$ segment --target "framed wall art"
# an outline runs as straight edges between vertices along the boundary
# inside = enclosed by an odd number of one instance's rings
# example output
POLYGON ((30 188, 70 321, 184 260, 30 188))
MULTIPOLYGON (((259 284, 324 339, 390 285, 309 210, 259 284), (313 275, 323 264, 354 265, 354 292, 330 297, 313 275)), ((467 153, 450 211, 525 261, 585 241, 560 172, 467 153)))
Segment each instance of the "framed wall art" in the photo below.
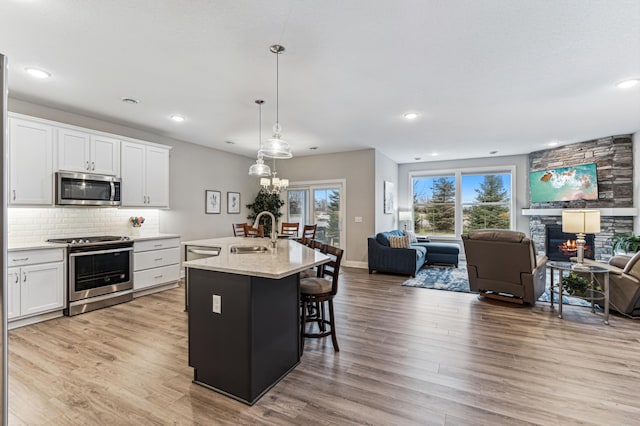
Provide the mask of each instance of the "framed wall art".
POLYGON ((232 214, 239 214, 240 212, 240 193, 236 192, 227 192, 227 213, 232 214))
POLYGON ((213 190, 205 190, 205 214, 221 214, 221 192, 213 190))
POLYGON ((392 214, 394 210, 394 184, 388 181, 384 181, 384 214, 392 214))

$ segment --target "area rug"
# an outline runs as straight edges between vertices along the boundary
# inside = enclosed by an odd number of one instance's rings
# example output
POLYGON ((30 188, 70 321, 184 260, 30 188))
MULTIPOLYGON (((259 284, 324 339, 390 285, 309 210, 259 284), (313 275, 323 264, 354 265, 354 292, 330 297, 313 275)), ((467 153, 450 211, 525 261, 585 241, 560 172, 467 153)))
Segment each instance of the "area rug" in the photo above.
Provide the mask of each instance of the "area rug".
MULTIPOLYGON (((410 278, 402 284, 404 286, 443 290, 470 293, 467 269, 465 265, 461 265, 457 268, 449 266, 430 265, 423 268, 417 273, 415 278, 410 278)), ((562 298, 563 304, 591 307, 590 302, 582 299, 563 295, 562 298)), ((548 287, 538 300, 541 302, 550 302, 550 293, 548 287)), ((559 295, 555 295, 554 301, 557 303, 559 295)))

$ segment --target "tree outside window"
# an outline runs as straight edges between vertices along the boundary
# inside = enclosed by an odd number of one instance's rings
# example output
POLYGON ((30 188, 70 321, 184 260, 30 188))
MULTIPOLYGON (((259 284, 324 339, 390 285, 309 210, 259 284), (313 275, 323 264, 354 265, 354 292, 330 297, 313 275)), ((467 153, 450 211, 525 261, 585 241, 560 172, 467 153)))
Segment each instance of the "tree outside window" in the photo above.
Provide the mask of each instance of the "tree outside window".
POLYGON ((505 173, 503 174, 481 175, 462 175, 463 207, 463 232, 466 233, 471 230, 488 228, 501 229, 510 229, 511 224, 510 201, 510 174, 505 173), (475 195, 472 200, 468 200, 472 190, 475 195))
POLYGON ((417 177, 413 179, 414 217, 414 224, 416 233, 422 235, 426 234, 439 235, 455 235, 455 208, 456 188, 454 176, 438 176, 436 177, 417 177))

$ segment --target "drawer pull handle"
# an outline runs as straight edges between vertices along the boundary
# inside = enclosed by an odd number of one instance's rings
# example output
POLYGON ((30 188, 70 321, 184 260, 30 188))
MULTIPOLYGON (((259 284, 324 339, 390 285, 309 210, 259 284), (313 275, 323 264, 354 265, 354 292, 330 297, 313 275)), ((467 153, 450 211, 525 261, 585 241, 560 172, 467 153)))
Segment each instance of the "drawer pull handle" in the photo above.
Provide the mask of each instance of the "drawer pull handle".
POLYGON ((163 274, 158 275, 154 276, 154 279, 162 278, 163 276, 163 274))
POLYGON ((154 261, 160 261, 164 259, 161 257, 159 258, 154 259, 154 261))
POLYGON ((16 258, 11 260, 15 262, 22 261, 28 261, 29 259, 29 257, 24 257, 26 258, 16 258))
POLYGON ((161 247, 164 245, 162 244, 155 244, 154 247, 161 247))

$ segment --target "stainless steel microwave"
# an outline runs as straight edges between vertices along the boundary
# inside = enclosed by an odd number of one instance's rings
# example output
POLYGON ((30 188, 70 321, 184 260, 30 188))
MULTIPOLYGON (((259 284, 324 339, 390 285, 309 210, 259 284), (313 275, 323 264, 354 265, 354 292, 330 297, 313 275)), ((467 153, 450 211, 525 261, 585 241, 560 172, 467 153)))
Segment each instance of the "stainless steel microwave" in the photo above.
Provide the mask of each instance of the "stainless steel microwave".
POLYGON ((56 172, 56 205, 102 206, 117 206, 121 205, 121 179, 113 176, 80 173, 56 172))

